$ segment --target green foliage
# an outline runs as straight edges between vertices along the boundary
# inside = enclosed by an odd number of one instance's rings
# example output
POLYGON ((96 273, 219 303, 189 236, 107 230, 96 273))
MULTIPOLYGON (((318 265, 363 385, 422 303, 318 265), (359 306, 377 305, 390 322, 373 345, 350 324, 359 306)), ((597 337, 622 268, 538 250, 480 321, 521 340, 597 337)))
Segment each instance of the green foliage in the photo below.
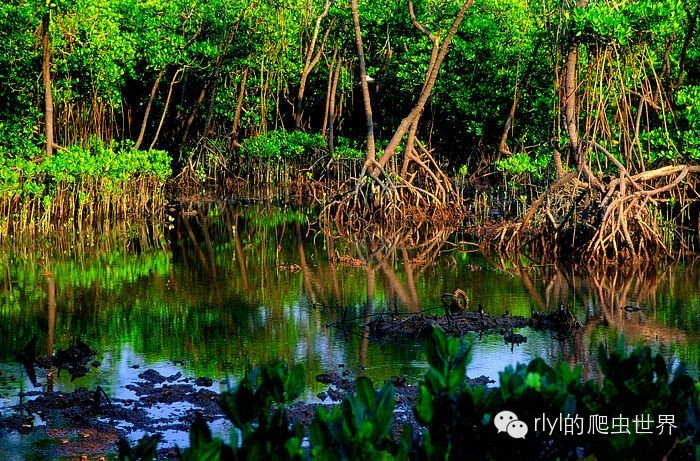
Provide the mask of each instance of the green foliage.
POLYGON ((221 439, 213 438, 210 430, 202 415, 198 413, 190 429, 190 446, 181 453, 181 459, 184 461, 196 461, 205 460, 210 461, 235 459, 232 449, 224 443, 221 439))
MULTIPOLYGON (((357 379, 355 395, 345 397, 342 404, 330 410, 320 407, 311 429, 312 454, 314 458, 325 459, 563 459, 590 456, 596 459, 660 459, 666 454, 682 460, 695 455, 695 442, 700 434, 699 385, 680 369, 672 374, 661 355, 653 355, 647 346, 627 352, 622 337, 612 353, 600 346, 599 356, 602 384, 594 380, 583 382, 580 367, 571 368, 564 362, 553 368, 539 358, 500 373, 500 386, 490 391, 464 382, 471 347, 435 328, 424 344, 430 367, 421 386, 414 411, 419 422, 426 426, 427 431, 415 440, 407 427, 398 443, 390 438, 394 406, 394 387, 388 382, 377 392, 367 378, 357 379), (660 415, 673 415, 674 433, 659 433, 657 424, 640 428, 655 431, 646 435, 639 430, 605 435, 583 430, 591 415, 607 417, 608 431, 614 418, 645 418, 658 423, 660 415), (517 439, 499 432, 494 424, 495 415, 505 410, 512 412, 529 425, 527 436, 517 439), (579 422, 571 427, 576 435, 566 434, 554 420, 566 417, 579 422), (555 426, 544 426, 545 418, 555 426)), ((299 427, 290 429, 283 410, 303 389, 303 369, 295 368, 289 373, 283 361, 251 371, 233 393, 225 393, 220 400, 226 414, 242 433, 242 444, 233 443, 235 459, 298 459, 302 458, 299 427)), ((201 418, 192 426, 191 445, 187 459, 224 459, 221 442, 213 439, 201 418)))
MULTIPOLYGON (((326 1, 262 0, 172 0, 76 0, 51 2, 28 0, 0 4, 0 99, 5 103, 0 113, 0 157, 38 159, 44 144, 41 19, 50 10, 51 71, 58 145, 91 149, 91 135, 107 143, 137 138, 148 105, 151 113, 145 121, 147 143, 153 138, 163 116, 158 147, 195 152, 202 138, 219 138, 228 149, 242 142, 241 154, 274 161, 312 157, 328 149, 321 135, 302 132, 284 133, 297 108, 294 100, 315 27, 326 1)), ((697 119, 700 49, 697 40, 684 41, 696 8, 692 0, 595 1, 581 8, 554 1, 531 3, 514 0, 483 0, 469 9, 442 67, 425 114, 432 122, 421 125, 420 139, 429 139, 457 165, 464 165, 468 148, 470 163, 499 147, 512 106, 515 110, 505 138, 510 151, 519 153, 495 166, 510 175, 528 175, 539 181, 550 177, 549 139, 562 137, 560 89, 563 57, 571 43, 579 44, 581 128, 621 159, 646 166, 700 160, 697 119), (638 137, 631 133, 638 110, 643 114, 638 137), (604 55, 598 75, 585 74, 604 55), (637 97, 653 99, 656 107, 640 105, 637 97), (616 146, 624 141, 638 140, 637 146, 616 146), (624 116, 619 116, 621 102, 630 105, 624 116)), ((385 142, 412 106, 422 86, 433 44, 411 24, 405 1, 359 2, 368 71, 375 79, 373 103, 377 117, 377 146, 385 142)), ((322 125, 333 56, 343 59, 336 98, 338 140, 333 155, 343 158, 361 158, 363 110, 358 110, 354 35, 347 3, 333 1, 328 15, 320 21, 316 47, 324 49, 306 82, 303 126, 316 130, 322 125)), ((417 20, 437 37, 443 37, 461 1, 414 1, 417 20)), ((26 194, 38 193, 30 184, 26 194)))
MULTIPOLYGON (((246 157, 258 157, 266 160, 313 159, 328 151, 328 143, 320 134, 297 131, 275 130, 253 137, 245 139, 241 144, 240 153, 246 157)), ((334 157, 347 158, 362 158, 364 155, 360 150, 356 149, 347 138, 339 137, 335 149, 334 157)))
POLYGON ((469 427, 475 414, 471 414, 462 407, 459 401, 467 388, 465 382, 466 368, 470 358, 471 347, 463 344, 459 338, 448 337, 439 329, 435 329, 426 341, 425 348, 430 368, 426 374, 425 381, 421 384, 415 409, 417 420, 429 429, 422 439, 421 447, 428 459, 452 459, 460 449, 459 445, 464 435, 460 433, 463 427, 469 427))
POLYGON ((393 412, 395 405, 393 384, 387 381, 379 391, 375 391, 374 387, 368 378, 362 377, 356 380, 356 395, 346 396, 341 405, 335 407, 330 411, 322 407, 319 408, 311 429, 311 436, 314 458, 324 460, 393 459, 392 452, 391 429, 393 421, 393 412))
MULTIPOLYGON (((305 373, 302 365, 298 364, 289 369, 285 361, 278 361, 271 364, 251 370, 238 385, 235 390, 222 393, 218 401, 226 415, 240 432, 240 440, 236 437, 232 442, 235 459, 255 460, 260 459, 303 459, 301 444, 303 433, 301 426, 297 425, 291 428, 286 411, 287 406, 300 396, 305 386, 305 373)), ((202 444, 202 450, 211 450, 211 443, 202 444)))
POLYGON ((33 195, 44 191, 45 186, 54 187, 60 183, 72 184, 78 182, 86 183, 95 180, 101 181, 105 187, 115 187, 120 183, 131 181, 141 178, 154 178, 163 183, 171 175, 170 158, 166 152, 157 150, 147 151, 136 150, 130 142, 106 144, 93 140, 88 148, 75 146, 57 151, 56 155, 36 161, 22 158, 0 158, 5 168, 0 177, 0 193, 22 195, 26 194, 33 195))
POLYGON ((551 154, 547 154, 537 155, 534 159, 526 152, 514 154, 496 162, 495 165, 497 170, 515 177, 533 177, 537 179, 541 179, 548 173, 552 158, 551 154))
POLYGON ((681 129, 678 131, 680 150, 686 157, 694 162, 700 162, 700 85, 682 87, 676 94, 676 103, 679 107, 676 113, 678 122, 681 129))
POLYGON ((15 157, 0 155, 0 207, 9 219, 0 225, 4 231, 38 226, 45 231, 72 219, 79 230, 86 219, 98 229, 107 220, 126 217, 135 214, 145 218, 150 215, 164 203, 163 189, 165 182, 171 175, 170 158, 166 152, 158 150, 142 151, 135 149, 131 142, 104 144, 93 139, 87 148, 76 146, 59 150, 52 157, 36 158, 15 157))
POLYGON ((300 131, 294 131, 290 132, 283 130, 275 130, 243 141, 240 150, 242 155, 250 157, 256 156, 265 159, 295 159, 312 156, 327 148, 327 144, 323 137, 317 134, 312 134, 300 131))
POLYGON ((154 435, 146 435, 139 440, 136 445, 132 447, 128 442, 128 441, 122 438, 118 442, 118 461, 150 461, 156 458, 157 447, 162 435, 156 434, 154 435))
MULTIPOLYGON (((692 420, 688 420, 689 404, 698 397, 694 381, 680 369, 672 374, 661 355, 653 355, 648 347, 639 347, 628 353, 621 337, 614 350, 608 352, 602 344, 599 349, 599 361, 601 372, 606 376, 601 387, 593 386, 592 382, 587 383, 582 401, 586 410, 593 414, 610 415, 609 418, 619 415, 650 415, 658 422, 658 415, 668 415, 683 416, 677 425, 682 428, 683 423, 693 424, 692 420)), ((653 438, 635 433, 621 435, 617 437, 592 441, 590 451, 599 457, 637 459, 663 457, 675 443, 676 435, 666 434, 659 435, 657 430, 653 438)))
POLYGON ((682 27, 685 16, 685 6, 683 0, 667 0, 661 1, 639 0, 634 2, 615 3, 599 2, 592 3, 584 7, 577 7, 573 9, 572 24, 572 30, 576 36, 581 36, 594 42, 611 43, 626 45, 632 41, 648 40, 671 35, 682 27))

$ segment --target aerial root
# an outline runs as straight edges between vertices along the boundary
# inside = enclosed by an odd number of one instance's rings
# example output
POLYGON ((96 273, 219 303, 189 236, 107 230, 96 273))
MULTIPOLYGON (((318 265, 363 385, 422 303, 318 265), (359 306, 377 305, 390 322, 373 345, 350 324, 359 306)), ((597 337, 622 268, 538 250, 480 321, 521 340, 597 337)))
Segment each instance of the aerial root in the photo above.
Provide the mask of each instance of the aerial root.
POLYGON ((565 250, 575 259, 592 263, 609 263, 651 261, 671 256, 674 235, 670 235, 660 212, 661 203, 686 197, 689 190, 697 199, 698 195, 692 173, 700 173, 700 166, 679 165, 660 168, 633 175, 619 165, 620 175, 600 188, 580 181, 577 172, 571 172, 559 179, 532 204, 520 223, 505 223, 493 237, 497 248, 507 253, 514 253, 528 246, 533 247, 543 255, 549 254, 552 258, 560 257, 565 250))
POLYGON ((411 152, 407 165, 401 175, 386 168, 375 160, 367 160, 358 178, 351 178, 343 188, 346 192, 326 206, 323 212, 326 221, 334 223, 337 228, 353 232, 371 227, 380 227, 389 229, 420 224, 429 221, 436 225, 454 225, 462 220, 465 211, 462 200, 449 179, 440 169, 428 150, 418 143, 417 149, 411 152))

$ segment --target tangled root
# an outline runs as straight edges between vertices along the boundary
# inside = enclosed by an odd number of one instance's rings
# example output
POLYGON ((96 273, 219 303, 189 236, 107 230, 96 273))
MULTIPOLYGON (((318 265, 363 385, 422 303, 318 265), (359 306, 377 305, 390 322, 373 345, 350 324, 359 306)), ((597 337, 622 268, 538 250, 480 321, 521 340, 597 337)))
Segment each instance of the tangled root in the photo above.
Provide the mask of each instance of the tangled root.
POLYGON ((372 160, 366 162, 358 178, 350 180, 344 188, 346 192, 326 206, 323 213, 326 221, 334 223, 337 229, 356 232, 376 227, 387 229, 396 229, 400 227, 420 225, 428 221, 435 225, 456 225, 463 219, 465 212, 462 199, 447 176, 442 172, 429 151, 419 145, 421 155, 413 153, 410 161, 402 174, 388 171, 376 161, 372 160))
POLYGON ((590 184, 580 182, 575 172, 569 173, 556 182, 533 203, 521 222, 505 224, 496 236, 498 249, 507 253, 514 253, 527 247, 550 259, 564 256, 583 262, 595 264, 652 261, 672 256, 672 246, 675 236, 668 229, 668 222, 661 216, 660 207, 661 203, 672 199, 680 201, 690 193, 696 197, 699 195, 689 174, 700 173, 700 167, 683 165, 665 167, 633 175, 622 169, 619 177, 604 183, 597 188, 590 184))
POLYGON ((445 293, 441 296, 441 301, 445 310, 445 315, 450 318, 452 314, 468 311, 469 298, 466 293, 460 289, 456 289, 453 294, 445 293))

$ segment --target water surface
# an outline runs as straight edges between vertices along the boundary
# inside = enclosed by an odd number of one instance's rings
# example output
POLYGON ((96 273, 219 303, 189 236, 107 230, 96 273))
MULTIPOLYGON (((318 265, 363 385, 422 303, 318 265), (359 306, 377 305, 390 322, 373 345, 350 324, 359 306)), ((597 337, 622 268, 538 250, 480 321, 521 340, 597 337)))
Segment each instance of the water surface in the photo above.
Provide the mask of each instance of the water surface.
MULTIPOLYGON (((587 271, 571 267, 541 266, 525 257, 513 262, 482 254, 458 235, 425 228, 406 230, 404 235, 369 235, 348 240, 318 226, 314 211, 264 205, 250 206, 211 204, 176 211, 166 224, 162 238, 136 244, 106 245, 57 251, 58 245, 20 251, 7 249, 0 260, 1 275, 0 304, 0 407, 7 408, 15 401, 19 390, 33 387, 14 357, 36 333, 42 353, 51 353, 81 339, 97 350, 101 365, 74 381, 64 372, 55 386, 59 391, 101 385, 113 396, 130 396, 124 386, 149 367, 168 375, 180 370, 187 376, 209 376, 217 382, 241 377, 247 368, 279 357, 304 365, 310 378, 326 370, 348 370, 382 381, 394 375, 406 375, 415 383, 427 369, 420 342, 413 337, 378 341, 368 338, 361 325, 380 313, 415 312, 433 308, 440 314, 440 295, 462 289, 469 295, 471 307, 481 304, 491 313, 529 316, 534 311, 551 311, 563 304, 585 325, 573 338, 557 338, 555 334, 522 330, 528 342, 511 348, 499 334, 469 335, 464 339, 473 342, 473 360, 467 371, 470 377, 485 375, 495 380, 505 367, 537 357, 582 365, 586 377, 596 377, 595 354, 599 343, 612 344, 622 332, 630 345, 647 343, 677 364, 683 361, 696 379, 700 357, 699 270, 694 260, 664 268, 587 271)), ((313 400, 321 386, 311 385, 306 398, 313 400)), ((39 371, 39 387, 47 371, 39 371)))

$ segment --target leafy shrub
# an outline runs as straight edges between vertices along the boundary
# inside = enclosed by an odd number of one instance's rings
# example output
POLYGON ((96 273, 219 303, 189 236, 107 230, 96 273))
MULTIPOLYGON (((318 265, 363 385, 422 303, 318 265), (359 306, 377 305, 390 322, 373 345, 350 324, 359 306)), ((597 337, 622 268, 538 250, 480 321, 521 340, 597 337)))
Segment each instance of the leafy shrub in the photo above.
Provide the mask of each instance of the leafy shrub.
POLYGON ((368 378, 362 377, 356 381, 356 396, 346 396, 341 404, 330 411, 322 407, 319 408, 311 430, 314 458, 325 460, 393 459, 392 450, 394 446, 390 431, 393 423, 393 412, 395 405, 393 384, 388 382, 377 392, 368 378))
POLYGON ((251 157, 256 156, 265 159, 295 159, 304 156, 308 156, 326 148, 326 142, 323 137, 317 134, 311 134, 299 131, 289 132, 282 130, 276 130, 254 137, 245 139, 242 143, 240 149, 242 154, 247 157, 251 157))
POLYGON ((92 139, 87 147, 75 146, 57 150, 53 156, 36 159, 22 156, 8 157, 0 155, 0 208, 8 218, 0 227, 4 234, 13 229, 39 225, 47 232, 54 225, 71 220, 80 228, 88 217, 96 227, 108 220, 124 219, 130 216, 144 217, 153 215, 164 203, 163 186, 171 174, 170 158, 167 152, 158 150, 144 151, 135 149, 130 141, 106 144, 92 139))
POLYGON ((533 158, 528 154, 524 153, 517 153, 496 162, 496 168, 500 171, 513 176, 533 176, 540 180, 548 169, 552 159, 551 155, 541 154, 533 158))
MULTIPOLYGON (((284 361, 278 361, 271 364, 251 370, 239 384, 235 390, 222 393, 218 401, 226 415, 240 432, 240 440, 234 438, 231 445, 236 459, 256 460, 263 459, 303 459, 303 451, 301 447, 303 431, 300 425, 290 426, 286 409, 305 389, 305 375, 303 366, 297 365, 289 369, 284 361)), ((203 459, 202 455, 199 446, 191 447, 193 459, 203 459)), ((210 451, 214 442, 210 442, 202 445, 201 450, 210 451)))
MULTIPOLYGON (((244 157, 257 157, 269 160, 315 158, 319 153, 328 153, 328 142, 319 133, 309 133, 301 131, 294 131, 276 130, 254 137, 248 138, 242 141, 240 151, 244 157)), ((360 158, 365 155, 353 146, 350 140, 340 137, 336 140, 335 156, 343 158, 360 158)))
MULTIPOLYGON (((595 379, 583 383, 581 367, 570 368, 564 361, 554 368, 538 358, 526 365, 510 366, 500 373, 500 386, 492 389, 471 385, 464 380, 471 347, 436 328, 426 342, 425 347, 430 368, 421 384, 414 414, 427 430, 415 437, 407 425, 398 443, 391 438, 394 404, 394 386, 387 382, 378 392, 366 377, 356 381, 356 394, 346 396, 341 405, 330 410, 319 408, 311 429, 311 456, 320 459, 406 459, 429 460, 468 459, 579 459, 584 456, 596 459, 698 459, 700 452, 696 445, 700 430, 699 385, 679 368, 672 374, 661 355, 654 355, 648 347, 639 347, 628 353, 621 338, 613 352, 599 347, 600 369, 604 376, 600 385, 595 379), (604 434, 582 430, 592 416, 605 417, 614 428, 615 418, 638 417, 649 422, 660 422, 661 415, 673 415, 674 434, 658 434, 658 424, 651 427, 654 433, 641 433, 635 425, 631 431, 604 434), (525 437, 519 438, 501 433, 493 423, 501 411, 512 412, 530 425, 525 437), (569 419, 573 432, 567 433, 560 424, 564 418, 569 419), (545 419, 554 425, 545 426, 545 419)), ((183 453, 183 459, 303 459, 305 455, 301 447, 301 427, 290 427, 285 408, 304 390, 303 368, 299 365, 289 370, 283 360, 249 372, 235 391, 222 394, 220 402, 227 416, 241 432, 241 441, 234 437, 231 448, 213 438, 201 417, 193 424, 190 448, 183 453)))

